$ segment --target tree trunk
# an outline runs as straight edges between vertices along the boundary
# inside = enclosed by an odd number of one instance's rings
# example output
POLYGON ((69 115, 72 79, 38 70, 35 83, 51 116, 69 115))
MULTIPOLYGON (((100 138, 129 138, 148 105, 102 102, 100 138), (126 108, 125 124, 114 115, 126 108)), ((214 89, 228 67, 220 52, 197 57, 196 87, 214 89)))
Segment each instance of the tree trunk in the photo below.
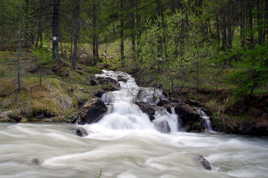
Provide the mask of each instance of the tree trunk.
POLYGON ((253 14, 252 10, 254 5, 250 0, 248 3, 248 8, 247 6, 248 12, 248 22, 249 36, 250 44, 248 45, 253 46, 254 46, 254 37, 253 22, 253 14))
POLYGON ((42 4, 43 6, 42 0, 39 0, 38 5, 39 3, 38 15, 37 30, 37 34, 35 46, 37 48, 42 47, 43 43, 42 45, 42 25, 43 21, 42 16, 43 18, 42 11, 43 7, 42 4))
POLYGON ((98 32, 98 26, 97 22, 98 18, 98 10, 97 6, 98 6, 96 1, 98 0, 93 0, 92 8, 93 28, 93 39, 92 43, 93 49, 93 65, 94 65, 98 62, 99 58, 99 49, 98 32))
POLYGON ((60 4, 60 0, 53 0, 53 7, 52 24, 52 47, 53 59, 55 60, 59 60, 59 32, 60 34, 59 29, 59 18, 60 4))
POLYGON ((257 0, 257 20, 258 36, 258 43, 261 44, 264 42, 264 15, 263 10, 264 12, 263 5, 264 5, 262 0, 257 0))
POLYGON ((120 0, 120 8, 121 12, 120 17, 120 51, 121 61, 121 65, 124 66, 125 64, 125 46, 124 42, 125 38, 124 31, 124 0, 120 0))
POLYGON ((137 57, 137 38, 136 40, 137 36, 137 22, 136 24, 137 20, 137 0, 131 0, 131 4, 133 8, 134 6, 134 10, 131 14, 130 12, 131 20, 132 29, 131 36, 132 49, 133 57, 134 61, 136 61, 137 57))
POLYGON ((265 3, 264 18, 264 23, 263 21, 264 28, 264 32, 263 37, 265 43, 267 39, 266 39, 268 36, 268 24, 267 26, 268 22, 268 1, 266 0, 265 3))
POLYGON ((245 18, 246 20, 245 7, 245 2, 244 0, 240 0, 240 12, 241 10, 240 15, 240 42, 242 47, 245 47, 246 31, 246 25, 245 20, 246 22, 245 18))
POLYGON ((80 33, 80 0, 73 0, 74 4, 73 15, 73 32, 72 37, 73 35, 72 42, 73 46, 72 51, 72 66, 75 71, 76 67, 76 66, 78 58, 78 45, 80 33))
POLYGON ((161 17, 160 21, 156 22, 158 23, 158 30, 161 32, 158 34, 157 41, 157 56, 159 59, 157 60, 162 60, 163 56, 163 38, 162 34, 163 36, 162 29, 163 31, 162 20, 162 4, 161 0, 156 0, 156 12, 158 17, 161 17))

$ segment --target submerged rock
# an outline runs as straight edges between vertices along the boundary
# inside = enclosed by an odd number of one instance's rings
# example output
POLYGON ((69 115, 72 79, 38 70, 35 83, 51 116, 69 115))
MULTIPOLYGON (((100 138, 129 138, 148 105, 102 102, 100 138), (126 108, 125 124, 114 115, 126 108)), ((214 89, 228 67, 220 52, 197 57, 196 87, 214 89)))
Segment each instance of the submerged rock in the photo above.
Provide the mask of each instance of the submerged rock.
POLYGON ((88 136, 88 132, 86 131, 87 130, 81 127, 78 127, 75 132, 76 132, 76 135, 82 137, 88 136))
POLYGON ((205 158, 203 157, 205 156, 200 155, 199 154, 197 158, 198 160, 201 164, 206 170, 212 170, 212 167, 209 161, 205 158))
POLYGON ((32 164, 37 166, 41 164, 41 161, 37 158, 35 158, 31 160, 31 162, 32 164))

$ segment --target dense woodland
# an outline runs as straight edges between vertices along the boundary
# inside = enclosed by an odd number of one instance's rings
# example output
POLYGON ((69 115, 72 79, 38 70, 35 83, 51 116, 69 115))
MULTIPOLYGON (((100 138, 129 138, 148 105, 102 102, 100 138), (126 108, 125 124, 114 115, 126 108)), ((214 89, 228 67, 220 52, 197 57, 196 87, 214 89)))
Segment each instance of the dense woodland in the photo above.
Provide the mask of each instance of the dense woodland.
MULTIPOLYGON (((21 80, 25 77, 21 73, 21 59, 24 53, 30 54, 39 66, 45 65, 51 68, 56 69, 63 65, 70 66, 68 70, 78 72, 87 66, 94 71, 105 68, 115 70, 121 70, 129 72, 135 76, 139 82, 143 84, 162 88, 172 94, 176 91, 181 91, 185 88, 197 90, 226 90, 236 98, 248 98, 267 94, 268 72, 268 0, 263 0, 0 0, 0 51, 15 52, 16 66, 13 77, 17 79, 17 89, 21 89, 21 80)), ((2 78, 8 77, 6 69, 2 67, 0 74, 2 78)), ((40 80, 46 73, 40 70, 36 77, 40 76, 40 80)))
MULTIPOLYGON (((268 2, 264 0, 219 0, 215 1, 207 0, 119 0, 115 1, 105 0, 15 0, 5 1, 1 0, 1 14, 0 46, 1 50, 7 50, 30 49, 38 52, 45 51, 52 54, 53 60, 71 61, 74 71, 82 53, 86 53, 90 56, 86 62, 91 65, 95 65, 99 63, 110 63, 115 68, 124 66, 144 72, 160 74, 155 76, 158 83, 164 80, 172 89, 176 83, 175 79, 179 79, 187 83, 187 74, 193 75, 191 80, 195 80, 195 87, 216 79, 202 78, 202 70, 211 70, 215 68, 223 70, 227 68, 238 69, 229 71, 229 81, 233 84, 238 85, 240 94, 252 95, 259 88, 267 85, 267 69, 268 61, 267 57, 268 19, 268 2), (111 54, 108 47, 105 48, 105 44, 117 45, 117 55, 111 54)), ((218 77, 224 73, 217 70, 218 74, 213 73, 211 77, 218 77)))

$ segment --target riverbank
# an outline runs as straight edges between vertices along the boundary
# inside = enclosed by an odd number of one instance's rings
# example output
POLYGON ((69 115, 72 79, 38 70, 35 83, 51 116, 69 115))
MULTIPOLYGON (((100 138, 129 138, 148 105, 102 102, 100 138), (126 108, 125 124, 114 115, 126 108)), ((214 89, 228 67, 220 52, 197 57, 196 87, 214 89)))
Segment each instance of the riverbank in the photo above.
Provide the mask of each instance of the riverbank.
MULTIPOLYGON (((20 91, 16 90, 16 69, 15 53, 7 52, 2 52, 0 74, 0 122, 65 122, 72 122, 74 118, 81 110, 86 102, 107 91, 115 89, 113 84, 103 83, 96 84, 90 80, 94 75, 101 72, 102 65, 91 67, 83 64, 79 64, 75 72, 68 63, 57 65, 50 61, 40 65, 35 63, 35 58, 30 53, 26 53, 21 59, 22 86, 20 91)), ((201 89, 197 90, 194 88, 178 88, 169 94, 171 99, 177 101, 183 101, 186 105, 186 110, 190 112, 188 108, 195 106, 204 108, 211 118, 214 129, 221 132, 237 134, 256 135, 260 136, 264 135, 268 135, 268 95, 263 94, 252 98, 236 99, 230 90, 220 89, 201 89)), ((201 123, 196 123, 191 131, 201 131, 200 127, 201 123)), ((150 86, 150 84, 146 83, 145 84, 150 86)))

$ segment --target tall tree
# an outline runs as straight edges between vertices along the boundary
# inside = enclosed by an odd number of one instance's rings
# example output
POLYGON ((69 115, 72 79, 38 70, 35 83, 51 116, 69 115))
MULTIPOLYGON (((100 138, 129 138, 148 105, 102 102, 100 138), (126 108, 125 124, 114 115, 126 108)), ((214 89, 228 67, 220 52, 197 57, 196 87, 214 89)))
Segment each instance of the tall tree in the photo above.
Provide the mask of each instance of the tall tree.
POLYGON ((52 24, 52 47, 53 59, 55 60, 59 60, 59 46, 60 30, 60 24, 59 26, 60 20, 59 16, 60 8, 60 0, 53 0, 52 7, 53 7, 52 24))
POLYGON ((98 12, 99 8, 98 3, 99 5, 98 0, 92 0, 92 21, 93 35, 92 39, 93 45, 92 43, 93 49, 93 63, 96 64, 98 62, 99 58, 99 37, 98 32, 99 34, 98 29, 99 31, 98 26, 98 12))
POLYGON ((121 63, 123 67, 125 64, 125 31, 124 33, 125 21, 124 23, 125 18, 123 17, 125 17, 125 13, 124 10, 125 12, 124 5, 124 0, 120 0, 120 18, 119 16, 120 20, 120 51, 121 63))
POLYGON ((72 17, 73 24, 72 31, 72 65, 73 69, 76 69, 76 66, 78 58, 78 46, 80 31, 80 0, 73 0, 73 5, 74 5, 72 17))

